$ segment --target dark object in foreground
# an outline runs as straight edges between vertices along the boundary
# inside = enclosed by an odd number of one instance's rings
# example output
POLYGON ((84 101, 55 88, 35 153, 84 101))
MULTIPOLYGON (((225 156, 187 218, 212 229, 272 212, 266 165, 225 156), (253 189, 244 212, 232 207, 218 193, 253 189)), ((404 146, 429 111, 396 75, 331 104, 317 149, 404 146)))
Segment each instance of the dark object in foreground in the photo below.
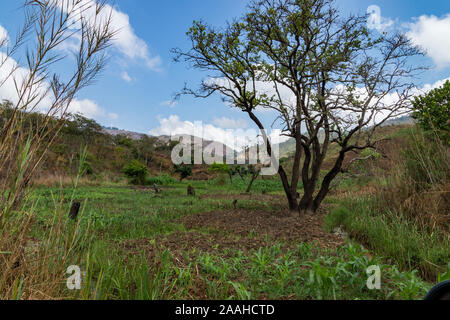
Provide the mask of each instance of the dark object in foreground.
POLYGON ((450 300, 450 280, 441 283, 432 288, 425 298, 425 300, 430 300, 428 301, 437 300, 450 300))
POLYGON ((195 191, 194 186, 193 188, 190 184, 187 189, 187 195, 190 196, 195 196, 195 191))
POLYGON ((154 184, 153 187, 155 191, 156 195, 157 194, 161 192, 161 189, 158 188, 157 184, 154 184))
POLYGON ((74 202, 72 205, 71 210, 70 208, 69 216, 72 220, 76 220, 78 216, 79 210, 81 206, 80 202, 74 202))

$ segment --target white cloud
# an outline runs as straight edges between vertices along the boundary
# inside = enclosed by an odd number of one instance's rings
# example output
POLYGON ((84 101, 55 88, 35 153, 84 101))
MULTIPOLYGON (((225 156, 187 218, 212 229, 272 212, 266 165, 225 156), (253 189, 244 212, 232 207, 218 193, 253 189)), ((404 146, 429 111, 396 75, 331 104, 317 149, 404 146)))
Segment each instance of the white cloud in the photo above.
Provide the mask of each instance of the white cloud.
POLYGON ((105 116, 105 110, 100 107, 97 103, 93 101, 88 99, 84 99, 80 100, 75 99, 70 105, 68 111, 72 113, 79 113, 89 118, 96 118, 105 116))
POLYGON ((418 94, 417 95, 425 94, 434 89, 442 87, 445 83, 446 81, 450 81, 450 77, 445 79, 444 79, 434 82, 436 83, 430 84, 426 84, 421 88, 416 90, 418 91, 414 94, 418 94))
MULTIPOLYGON (((7 57, 4 53, 0 51, 0 64, 0 101, 4 99, 9 100, 14 103, 17 103, 19 99, 15 84, 16 82, 19 88, 20 88, 23 82, 27 79, 29 72, 26 68, 20 67, 15 60, 10 57, 7 57), (14 71, 12 75, 10 75, 11 71, 14 71)), ((114 119, 114 114, 109 114, 95 102, 89 99, 74 99, 71 103, 68 109, 68 112, 75 113, 79 113, 89 118, 101 119, 107 117, 114 119)), ((46 112, 52 103, 52 99, 47 95, 45 93, 49 85, 48 83, 44 82, 40 86, 35 88, 35 92, 44 97, 38 105, 28 108, 27 111, 31 111, 46 112)))
POLYGON ((128 15, 108 5, 106 9, 108 10, 112 9, 112 20, 114 29, 119 31, 116 37, 115 44, 119 51, 123 53, 127 57, 133 59, 142 59, 146 63, 147 67, 158 72, 161 66, 161 58, 158 56, 151 56, 148 46, 145 41, 138 37, 135 32, 130 23, 130 20, 128 15))
POLYGON ((112 120, 117 120, 119 118, 118 114, 114 113, 108 113, 108 117, 112 120))
POLYGON ((148 132, 152 135, 159 136, 164 135, 168 136, 172 135, 176 135, 189 134, 193 130, 194 126, 193 122, 185 121, 181 121, 177 115, 172 115, 168 118, 163 118, 159 120, 160 126, 148 132))
POLYGON ((450 66, 450 13, 441 18, 434 16, 430 16, 424 15, 420 17, 413 23, 406 24, 410 30, 407 35, 415 45, 422 47, 433 60, 439 68, 450 66))
POLYGON ((121 75, 121 78, 125 81, 129 83, 132 82, 133 79, 130 77, 128 73, 124 71, 121 75))
POLYGON ((9 43, 9 38, 7 30, 0 25, 0 45, 3 44, 3 45, 7 43, 8 41, 9 43))
MULTIPOLYGON (((143 61, 148 68, 154 71, 161 71, 161 66, 162 62, 160 57, 151 55, 149 48, 146 42, 137 36, 130 22, 129 16, 117 8, 106 4, 99 23, 103 23, 108 17, 111 12, 111 25, 113 29, 117 31, 113 43, 114 47, 128 59, 139 60, 143 61)), ((94 17, 96 0, 81 0, 78 8, 83 8, 83 15, 86 17, 94 17), (86 8, 90 8, 87 11, 86 8)), ((65 9, 67 8, 67 0, 58 0, 59 6, 65 9)), ((68 49, 73 48, 69 41, 62 49, 68 49)))
MULTIPOLYGON (((259 97, 264 95, 278 99, 278 92, 280 98, 287 107, 294 108, 296 102, 296 98, 293 92, 287 87, 282 85, 278 85, 278 91, 273 82, 259 81, 255 81, 255 91, 259 97)), ((235 86, 232 82, 225 78, 209 78, 206 83, 220 86, 227 87, 234 90, 238 95, 238 91, 235 86)), ((256 111, 261 112, 271 112, 274 110, 266 107, 257 106, 256 111)), ((253 84, 248 83, 247 88, 249 92, 253 92, 253 84)), ((235 105, 231 105, 226 100, 225 105, 232 107, 235 105)))
POLYGON ((216 118, 213 122, 213 123, 221 128, 228 129, 243 129, 247 127, 247 122, 243 119, 237 119, 237 120, 225 117, 221 117, 223 118, 216 118))
POLYGON ((177 101, 171 100, 166 100, 168 101, 164 101, 160 103, 160 106, 167 106, 171 108, 174 108, 178 103, 177 101))

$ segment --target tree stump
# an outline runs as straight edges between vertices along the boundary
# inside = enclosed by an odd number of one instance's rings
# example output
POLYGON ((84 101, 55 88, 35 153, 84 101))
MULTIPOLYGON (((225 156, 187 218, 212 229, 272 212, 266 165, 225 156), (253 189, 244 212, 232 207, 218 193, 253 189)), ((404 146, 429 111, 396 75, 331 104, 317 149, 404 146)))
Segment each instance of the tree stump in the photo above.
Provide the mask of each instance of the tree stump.
POLYGON ((69 216, 72 220, 76 220, 78 216, 79 211, 81 206, 80 202, 74 202, 72 205, 71 210, 70 208, 69 216))
POLYGON ((237 199, 233 201, 233 207, 236 211, 237 207, 237 204, 238 200, 237 199))
POLYGON ((195 196, 195 191, 194 186, 193 188, 190 184, 187 189, 187 195, 190 196, 195 196))

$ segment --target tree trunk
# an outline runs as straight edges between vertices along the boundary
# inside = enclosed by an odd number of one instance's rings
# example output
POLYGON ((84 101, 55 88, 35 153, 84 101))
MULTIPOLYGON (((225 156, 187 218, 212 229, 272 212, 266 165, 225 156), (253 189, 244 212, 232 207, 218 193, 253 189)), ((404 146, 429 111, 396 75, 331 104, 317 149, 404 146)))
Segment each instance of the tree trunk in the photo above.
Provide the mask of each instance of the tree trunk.
POLYGON ((300 199, 299 210, 300 215, 314 213, 315 211, 313 198, 314 190, 315 188, 311 186, 311 184, 304 187, 304 194, 301 200, 300 199))
MULTIPOLYGON (((284 190, 286 194, 288 201, 289 209, 291 212, 295 212, 299 210, 299 207, 297 199, 297 194, 296 185, 294 189, 294 187, 290 185, 285 171, 281 164, 278 164, 279 166, 278 172, 283 185, 284 190)), ((272 158, 272 148, 270 143, 265 132, 264 127, 257 117, 250 110, 246 110, 250 117, 259 128, 263 137, 266 142, 266 147, 268 155, 272 158)), ((296 158, 302 155, 296 152, 296 158)))
POLYGON ((279 174, 283 184, 284 190, 288 200, 289 210, 293 212, 298 210, 299 208, 297 200, 297 192, 293 193, 292 190, 289 185, 288 181, 287 176, 282 166, 280 164, 279 170, 279 174))
POLYGON ((249 185, 248 186, 247 191, 246 189, 246 193, 250 193, 252 186, 254 182, 258 177, 260 175, 252 175, 252 177, 249 185))
POLYGON ((315 210, 317 210, 327 195, 329 191, 330 185, 331 183, 341 170, 345 157, 346 150, 342 150, 332 169, 325 177, 322 182, 321 188, 319 192, 314 200, 314 204, 315 210))

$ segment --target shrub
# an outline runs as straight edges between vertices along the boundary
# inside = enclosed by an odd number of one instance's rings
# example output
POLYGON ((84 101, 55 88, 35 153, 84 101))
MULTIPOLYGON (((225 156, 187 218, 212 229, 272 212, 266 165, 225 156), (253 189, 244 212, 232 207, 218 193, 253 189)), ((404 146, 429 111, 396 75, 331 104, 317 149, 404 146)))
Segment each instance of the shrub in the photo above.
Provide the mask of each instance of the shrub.
POLYGON ((192 165, 174 165, 174 172, 180 174, 180 182, 184 179, 192 175, 192 165))
POLYGON ((343 226, 346 224, 346 221, 351 215, 350 211, 347 208, 343 207, 338 207, 330 212, 330 214, 325 218, 324 225, 325 228, 328 232, 332 232, 335 228, 343 226))
POLYGON ((83 164, 82 168, 83 174, 84 175, 92 175, 94 173, 91 163, 87 161, 86 160, 83 164))
POLYGON ((133 160, 123 169, 123 173, 127 176, 132 184, 137 184, 144 185, 148 172, 148 170, 146 166, 137 160, 133 160))
POLYGON ((425 95, 417 97, 413 103, 414 112, 413 116, 426 131, 438 130, 442 136, 448 138, 450 130, 450 81, 446 81, 446 83, 441 87, 431 91, 425 95))
POLYGON ((146 185, 155 185, 153 184, 162 185, 172 185, 176 183, 176 179, 166 174, 161 175, 156 177, 151 177, 147 178, 146 183, 146 185))
POLYGON ((208 172, 211 173, 218 173, 224 175, 228 175, 229 178, 232 183, 233 168, 227 164, 219 163, 214 162, 208 169, 208 172))
POLYGON ((208 168, 208 172, 213 173, 224 173, 228 174, 232 171, 232 167, 227 164, 219 163, 214 163, 208 168))

